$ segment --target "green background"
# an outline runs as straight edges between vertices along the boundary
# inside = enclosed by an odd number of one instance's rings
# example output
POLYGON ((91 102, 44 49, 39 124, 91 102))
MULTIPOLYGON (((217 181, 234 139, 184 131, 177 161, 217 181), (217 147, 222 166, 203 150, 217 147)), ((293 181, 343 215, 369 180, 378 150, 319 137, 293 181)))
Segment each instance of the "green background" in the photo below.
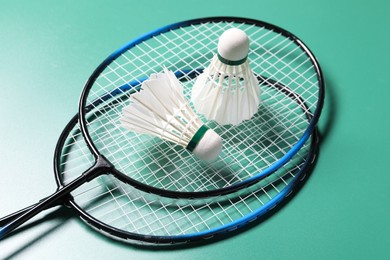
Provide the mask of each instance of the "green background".
POLYGON ((390 247, 390 174, 388 165, 390 160, 389 118, 390 80, 389 66, 390 52, 390 2, 385 0, 357 1, 328 0, 264 1, 247 0, 179 1, 36 1, 0 0, 0 216, 5 215, 33 203, 55 191, 56 187, 52 171, 52 156, 58 136, 67 122, 77 111, 78 99, 85 82, 95 67, 115 49, 137 36, 164 25, 192 18, 223 15, 248 17, 276 24, 296 34, 312 49, 322 66, 327 86, 326 104, 319 124, 323 139, 317 167, 303 188, 292 201, 267 220, 229 238, 186 248, 147 249, 115 242, 100 235, 86 226, 68 210, 40 215, 35 219, 38 223, 0 242, 0 258, 39 259, 227 259, 231 258, 254 259, 389 259, 390 247))

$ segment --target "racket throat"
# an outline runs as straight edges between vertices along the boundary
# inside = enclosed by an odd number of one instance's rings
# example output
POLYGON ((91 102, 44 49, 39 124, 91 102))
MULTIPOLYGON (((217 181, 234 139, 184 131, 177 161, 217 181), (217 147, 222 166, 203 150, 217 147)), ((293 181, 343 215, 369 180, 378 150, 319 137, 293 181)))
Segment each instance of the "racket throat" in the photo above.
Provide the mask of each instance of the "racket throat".
POLYGON ((83 176, 84 176, 86 182, 88 182, 97 177, 104 174, 108 174, 110 171, 114 169, 114 166, 102 155, 98 155, 96 159, 96 161, 94 165, 85 172, 84 172, 83 176))

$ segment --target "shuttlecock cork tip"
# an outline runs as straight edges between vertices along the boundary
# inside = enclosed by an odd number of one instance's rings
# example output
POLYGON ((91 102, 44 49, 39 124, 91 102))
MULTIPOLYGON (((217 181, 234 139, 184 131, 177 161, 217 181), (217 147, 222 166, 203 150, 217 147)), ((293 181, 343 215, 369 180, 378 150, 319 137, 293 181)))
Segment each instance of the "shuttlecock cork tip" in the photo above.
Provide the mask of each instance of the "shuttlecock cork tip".
POLYGON ((249 50, 249 39, 245 32, 237 28, 231 28, 227 30, 220 36, 218 44, 218 57, 221 62, 231 65, 237 65, 242 64, 246 60, 249 50))
POLYGON ((212 161, 216 159, 220 153, 222 149, 222 138, 214 131, 203 125, 196 133, 186 148, 189 150, 200 159, 206 161, 212 161))

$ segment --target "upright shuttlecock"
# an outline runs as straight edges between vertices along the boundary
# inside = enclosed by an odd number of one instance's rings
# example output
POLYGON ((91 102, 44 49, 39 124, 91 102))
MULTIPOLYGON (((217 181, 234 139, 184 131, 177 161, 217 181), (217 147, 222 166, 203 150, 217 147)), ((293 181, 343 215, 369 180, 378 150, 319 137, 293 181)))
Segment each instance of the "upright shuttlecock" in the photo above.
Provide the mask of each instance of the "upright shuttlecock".
POLYGON ((140 92, 131 95, 131 100, 129 105, 123 108, 121 120, 122 126, 129 130, 139 133, 153 135, 172 142, 184 147, 203 160, 210 161, 215 159, 221 151, 222 147, 222 140, 220 136, 212 130, 205 126, 200 119, 191 108, 183 94, 183 90, 179 81, 171 70, 164 69, 164 73, 154 74, 147 80, 142 83, 140 92))
POLYGON ((241 30, 236 28, 232 28, 227 30, 220 36, 218 44, 218 52, 213 58, 209 66, 198 77, 193 87, 191 99, 197 112, 204 115, 208 120, 214 120, 223 125, 228 124, 236 125, 245 120, 249 119, 257 112, 260 101, 260 90, 258 81, 249 66, 248 56, 249 48, 249 40, 247 35, 241 30))

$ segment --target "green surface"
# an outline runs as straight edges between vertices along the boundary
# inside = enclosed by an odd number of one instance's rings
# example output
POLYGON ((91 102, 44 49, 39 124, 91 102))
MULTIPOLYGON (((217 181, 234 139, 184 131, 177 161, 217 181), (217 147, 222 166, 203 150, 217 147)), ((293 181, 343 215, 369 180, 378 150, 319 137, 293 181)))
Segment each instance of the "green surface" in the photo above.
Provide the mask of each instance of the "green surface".
MULTIPOLYGON (((34 225, 0 242, 0 258, 33 259, 169 259, 227 259, 235 257, 245 259, 388 259, 390 235, 390 179, 388 164, 390 158, 389 119, 390 77, 389 19, 390 1, 255 1, 251 0, 233 1, 140 1, 136 3, 129 1, 92 1, 88 3, 77 1, 0 1, 0 159, 0 216, 5 215, 37 201, 53 192, 56 188, 52 170, 52 156, 58 136, 69 119, 76 113, 78 100, 83 84, 96 66, 115 49, 131 39, 160 26, 191 18, 220 15, 231 15, 253 18, 276 24, 296 34, 311 48, 321 63, 327 84, 327 98, 320 126, 323 137, 320 156, 316 169, 304 187, 294 199, 268 220, 227 239, 184 248, 153 250, 118 243, 99 235, 85 225, 68 210, 50 214, 41 223, 34 225)), ((44 218, 44 214, 35 220, 44 218)))

